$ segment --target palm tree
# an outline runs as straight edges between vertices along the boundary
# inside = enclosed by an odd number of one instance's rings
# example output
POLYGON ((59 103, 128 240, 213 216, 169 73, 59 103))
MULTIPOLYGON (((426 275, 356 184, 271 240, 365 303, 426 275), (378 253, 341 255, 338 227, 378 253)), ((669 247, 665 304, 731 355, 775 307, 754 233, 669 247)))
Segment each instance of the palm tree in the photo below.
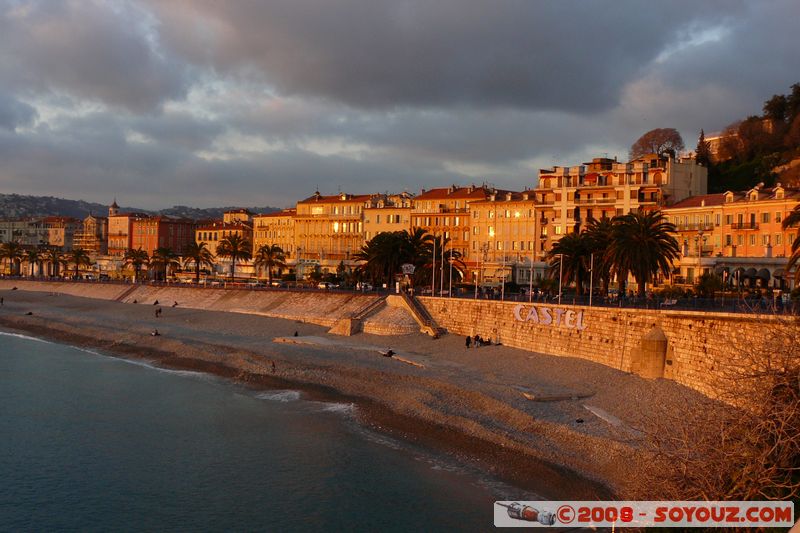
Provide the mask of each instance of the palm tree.
POLYGON ((17 274, 19 274, 19 264, 23 257, 23 250, 21 244, 15 241, 10 241, 0 245, 0 259, 7 260, 9 264, 9 271, 13 276, 16 267, 17 274))
POLYGON ((81 266, 91 266, 92 262, 87 252, 81 248, 74 248, 68 253, 66 258, 68 262, 74 264, 74 277, 77 279, 79 275, 79 270, 81 266))
POLYGON ((588 240, 585 233, 573 232, 565 235, 555 242, 547 256, 550 261, 550 267, 551 277, 561 276, 562 283, 570 284, 574 282, 578 296, 583 295, 583 285, 589 274, 589 251, 588 240))
POLYGON ((262 268, 266 268, 267 271, 268 281, 271 285, 272 277, 272 268, 282 268, 286 267, 285 256, 284 252, 281 247, 276 244, 270 245, 262 245, 256 252, 254 258, 254 265, 257 271, 262 268))
MULTIPOLYGON (((793 268, 795 268, 795 285, 800 284, 800 234, 799 234, 791 245, 791 254, 789 257, 786 268, 787 273, 793 268)), ((800 224, 800 205, 795 207, 783 221, 782 226, 784 229, 800 224)))
POLYGON ((402 264, 414 262, 408 231, 397 232, 381 232, 368 242, 354 255, 354 259, 364 262, 358 268, 359 272, 367 275, 373 284, 390 283, 402 264))
POLYGON ((232 234, 222 239, 218 245, 216 252, 217 256, 222 257, 228 257, 231 261, 231 280, 233 280, 235 275, 235 266, 238 261, 246 261, 252 258, 251 243, 246 239, 237 234, 232 234))
POLYGON ((143 265, 149 265, 149 258, 147 252, 139 248, 138 250, 130 249, 125 252, 124 259, 125 265, 133 267, 134 273, 134 283, 138 280, 141 269, 143 265))
POLYGON ((28 263, 29 267, 29 273, 30 277, 34 277, 34 270, 36 266, 39 266, 42 261, 42 251, 39 249, 30 249, 24 252, 24 260, 28 263))
POLYGON ((66 266, 66 261, 62 256, 60 249, 56 246, 47 246, 42 255, 42 260, 49 264, 49 275, 56 278, 59 274, 59 268, 61 265, 66 266))
POLYGON ((601 284, 601 292, 603 296, 607 296, 612 277, 611 273, 612 267, 612 263, 608 253, 611 247, 611 243, 613 239, 613 219, 605 218, 591 220, 588 225, 585 234, 589 254, 593 256, 593 262, 590 258, 590 266, 593 270, 593 277, 600 280, 601 284))
POLYGON ((200 271, 203 266, 207 266, 213 269, 214 261, 214 256, 208 248, 207 242, 190 242, 185 246, 183 253, 183 267, 187 268, 189 264, 193 264, 195 272, 195 283, 199 283, 200 271))
POLYGON ((166 280, 170 266, 179 266, 179 262, 175 253, 170 248, 164 247, 155 249, 150 259, 149 266, 150 267, 155 269, 155 278, 166 280))
POLYGON ((676 229, 674 225, 668 222, 661 212, 657 210, 647 213, 637 212, 614 218, 613 226, 613 239, 608 254, 621 285, 627 278, 628 274, 632 274, 638 285, 639 296, 644 296, 647 283, 652 281, 659 272, 669 277, 673 263, 680 255, 680 247, 674 236, 676 229))

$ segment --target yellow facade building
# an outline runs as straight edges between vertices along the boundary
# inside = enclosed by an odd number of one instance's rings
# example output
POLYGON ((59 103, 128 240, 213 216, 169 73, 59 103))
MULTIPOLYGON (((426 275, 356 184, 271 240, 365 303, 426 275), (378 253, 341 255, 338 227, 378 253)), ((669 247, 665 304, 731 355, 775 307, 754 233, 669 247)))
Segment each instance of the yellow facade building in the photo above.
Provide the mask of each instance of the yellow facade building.
POLYGON ((264 245, 268 246, 277 245, 282 249, 288 262, 292 262, 296 259, 295 236, 295 229, 294 218, 296 213, 296 209, 287 209, 277 212, 265 214, 258 214, 253 217, 253 246, 254 252, 264 245))

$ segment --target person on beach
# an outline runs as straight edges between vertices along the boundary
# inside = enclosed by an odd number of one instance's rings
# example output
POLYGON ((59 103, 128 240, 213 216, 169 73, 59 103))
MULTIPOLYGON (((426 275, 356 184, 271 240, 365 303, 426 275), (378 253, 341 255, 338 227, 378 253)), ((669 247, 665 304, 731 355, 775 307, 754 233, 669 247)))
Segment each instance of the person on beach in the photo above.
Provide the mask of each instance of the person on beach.
POLYGON ((174 301, 174 303, 172 305, 173 308, 178 306, 178 302, 176 301, 174 301))
POLYGON ((153 304, 154 305, 158 305, 159 303, 158 299, 157 301, 156 299, 153 304))
POLYGON ((276 366, 274 361, 272 361, 271 364, 271 370, 272 374, 275 374, 276 372, 276 366))
POLYGON ((155 317, 158 318, 160 317, 162 313, 162 309, 160 307, 155 310, 155 317))
POLYGON ((1 308, 4 304, 4 298, 2 297, 0 297, 0 306, 1 308))
POLYGON ((152 333, 151 331, 151 336, 160 336, 160 334, 157 329, 154 329, 152 333))
POLYGON ((465 341, 466 348, 468 349, 470 348, 472 339, 471 336, 467 335, 465 341))
POLYGON ((476 348, 481 346, 482 342, 482 340, 481 338, 477 333, 474 337, 474 344, 476 348))

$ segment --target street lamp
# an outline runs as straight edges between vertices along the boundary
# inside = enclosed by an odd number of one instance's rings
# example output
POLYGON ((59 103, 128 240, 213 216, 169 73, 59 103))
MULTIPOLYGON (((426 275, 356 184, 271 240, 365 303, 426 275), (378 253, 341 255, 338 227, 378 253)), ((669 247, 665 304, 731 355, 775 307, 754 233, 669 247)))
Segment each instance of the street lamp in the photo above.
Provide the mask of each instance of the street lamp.
POLYGON ((559 306, 561 304, 562 292, 562 288, 563 266, 563 254, 557 254, 559 258, 559 283, 558 302, 559 306))

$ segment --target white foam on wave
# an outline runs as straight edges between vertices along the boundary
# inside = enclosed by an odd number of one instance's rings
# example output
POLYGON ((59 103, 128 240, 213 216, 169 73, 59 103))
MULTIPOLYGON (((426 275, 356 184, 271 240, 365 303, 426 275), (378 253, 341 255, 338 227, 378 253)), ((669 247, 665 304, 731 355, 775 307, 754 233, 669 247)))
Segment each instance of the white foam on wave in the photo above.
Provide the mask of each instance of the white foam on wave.
POLYGON ((276 401, 286 403, 296 401, 300 399, 301 395, 300 391, 290 390, 284 390, 282 391, 273 391, 263 392, 256 395, 256 398, 272 401, 276 401))
POLYGON ((19 338, 36 341, 49 344, 54 344, 53 342, 45 340, 40 338, 17 333, 5 332, 0 331, 0 335, 14 337, 19 338))
POLYGON ((351 416, 350 415, 354 415, 356 408, 355 404, 351 403, 325 403, 321 409, 321 411, 325 412, 329 412, 351 416))

